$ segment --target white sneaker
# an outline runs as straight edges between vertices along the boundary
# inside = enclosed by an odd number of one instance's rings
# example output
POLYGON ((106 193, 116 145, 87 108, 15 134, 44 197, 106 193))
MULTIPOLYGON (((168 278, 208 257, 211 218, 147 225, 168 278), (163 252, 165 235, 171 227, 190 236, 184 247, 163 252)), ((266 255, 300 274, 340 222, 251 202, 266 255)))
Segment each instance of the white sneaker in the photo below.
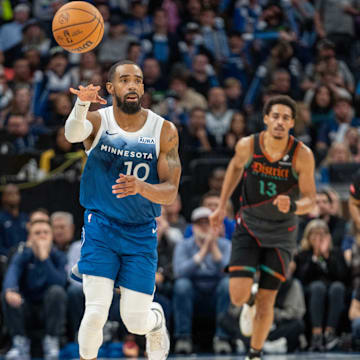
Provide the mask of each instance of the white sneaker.
POLYGON ((252 335, 253 329, 253 323, 256 312, 256 305, 250 306, 248 304, 244 304, 241 311, 239 319, 239 324, 241 332, 245 337, 249 337, 252 335))
POLYGON ((46 335, 44 339, 43 340, 43 345, 44 359, 47 360, 58 360, 59 358, 60 347, 59 344, 59 338, 54 336, 46 335))
POLYGON ((13 344, 10 350, 6 353, 5 358, 7 360, 29 360, 31 359, 30 352, 30 340, 27 338, 23 336, 17 335, 12 340, 13 344))
POLYGON ((265 341, 263 348, 263 349, 265 353, 276 354, 283 354, 287 353, 287 341, 285 337, 282 337, 278 339, 273 341, 265 341))
POLYGON ((170 340, 168 332, 166 326, 166 321, 163 310, 160 304, 156 303, 153 303, 151 308, 161 314, 162 322, 160 328, 153 330, 146 335, 146 349, 149 360, 165 360, 168 355, 170 347, 170 340))

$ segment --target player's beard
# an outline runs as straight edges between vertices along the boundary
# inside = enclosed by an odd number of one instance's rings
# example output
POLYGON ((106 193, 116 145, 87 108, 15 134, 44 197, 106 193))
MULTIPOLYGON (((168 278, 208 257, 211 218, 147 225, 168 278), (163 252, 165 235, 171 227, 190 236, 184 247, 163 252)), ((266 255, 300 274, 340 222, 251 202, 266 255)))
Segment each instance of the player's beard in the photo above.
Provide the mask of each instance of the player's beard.
POLYGON ((134 102, 127 102, 124 96, 124 101, 122 101, 120 97, 116 95, 115 94, 116 105, 121 111, 125 113, 130 115, 135 114, 141 110, 141 98, 138 98, 138 101, 134 102))

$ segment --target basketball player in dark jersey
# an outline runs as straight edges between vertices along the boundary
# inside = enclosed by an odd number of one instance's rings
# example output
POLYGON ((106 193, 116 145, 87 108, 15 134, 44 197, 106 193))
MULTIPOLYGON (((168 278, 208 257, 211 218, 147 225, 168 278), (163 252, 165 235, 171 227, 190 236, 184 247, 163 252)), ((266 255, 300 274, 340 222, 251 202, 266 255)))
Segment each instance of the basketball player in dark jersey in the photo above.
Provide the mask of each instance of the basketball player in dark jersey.
POLYGON ((254 317, 250 317, 251 327, 251 346, 246 359, 257 360, 261 358, 261 351, 273 321, 273 308, 279 286, 285 279, 287 268, 296 245, 297 216, 310 212, 315 204, 316 189, 314 175, 314 158, 311 150, 288 133, 295 125, 296 104, 289 96, 274 96, 266 103, 264 109, 264 122, 267 128, 264 132, 243 138, 237 143, 235 154, 228 166, 222 188, 220 205, 210 217, 211 225, 216 228, 221 225, 224 217, 226 204, 240 180, 242 191, 238 223, 232 239, 232 253, 228 270, 230 274, 230 296, 234 305, 242 306, 249 300, 255 272, 260 270, 259 289, 256 295, 254 317))

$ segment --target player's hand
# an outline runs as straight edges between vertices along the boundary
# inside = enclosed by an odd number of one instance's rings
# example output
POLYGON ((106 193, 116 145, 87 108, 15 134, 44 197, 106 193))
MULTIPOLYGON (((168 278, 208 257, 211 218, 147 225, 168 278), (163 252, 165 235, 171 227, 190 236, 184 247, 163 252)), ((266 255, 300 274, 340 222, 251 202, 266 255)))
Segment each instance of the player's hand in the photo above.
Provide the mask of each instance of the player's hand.
POLYGON ((287 195, 278 195, 273 202, 273 205, 277 206, 278 210, 283 213, 288 213, 290 209, 291 201, 289 196, 287 195))
POLYGON ((115 193, 117 198, 123 198, 130 195, 135 195, 140 192, 141 185, 141 181, 136 178, 135 176, 131 175, 125 175, 121 173, 120 173, 115 185, 112 186, 112 192, 114 195, 115 193))
POLYGON ((17 292, 11 290, 7 290, 5 294, 5 298, 8 304, 13 307, 18 308, 20 307, 23 302, 23 300, 20 294, 17 292))
POLYGON ((79 86, 79 90, 71 88, 69 89, 71 93, 77 95, 81 101, 89 101, 95 103, 106 104, 107 102, 104 98, 100 97, 98 93, 100 91, 101 87, 90 84, 90 85, 84 87, 81 85, 79 86))
POLYGON ((215 231, 221 229, 222 225, 223 225, 223 221, 226 214, 226 213, 225 209, 218 207, 209 217, 211 227, 212 227, 215 231))

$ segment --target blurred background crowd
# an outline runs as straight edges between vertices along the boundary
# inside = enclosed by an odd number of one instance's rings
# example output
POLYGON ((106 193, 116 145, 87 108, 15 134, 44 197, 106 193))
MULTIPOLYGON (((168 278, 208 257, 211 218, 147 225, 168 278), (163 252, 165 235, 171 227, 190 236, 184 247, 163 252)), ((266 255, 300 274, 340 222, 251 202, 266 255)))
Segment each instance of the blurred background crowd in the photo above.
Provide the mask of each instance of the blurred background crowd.
MULTIPOLYGON (((10 360, 15 346, 42 352, 49 358, 58 356, 59 348, 69 349, 69 344, 76 346, 76 337, 84 306, 81 286, 69 279, 68 271, 79 257, 82 210, 78 203, 79 180, 86 158, 82 144, 70 144, 64 137, 64 123, 75 101, 68 88, 91 84, 102 86, 101 94, 111 106, 111 99, 105 88, 108 70, 113 63, 125 59, 133 60, 143 69, 145 90, 142 107, 151 109, 176 125, 180 136, 180 156, 183 168, 179 194, 174 204, 164 207, 158 222, 159 264, 155 297, 164 307, 173 339, 172 352, 185 354, 202 351, 219 353, 244 352, 249 343, 238 330, 239 309, 230 306, 224 267, 228 261, 239 202, 238 189, 229 203, 223 231, 216 234, 210 229, 207 217, 217 205, 226 167, 237 141, 243 137, 263 130, 262 109, 265 101, 272 95, 287 94, 297 101, 298 113, 293 134, 312 149, 316 157, 317 206, 313 213, 301 218, 298 237, 298 251, 277 299, 274 324, 264 350, 270 353, 301 351, 360 350, 360 219, 350 215, 348 205, 349 187, 360 164, 360 0, 93 0, 106 22, 104 38, 95 51, 79 54, 71 54, 58 47, 51 33, 51 21, 55 13, 67 0, 40 0, 26 1, 0 0, 0 190, 2 194, 2 210, 0 214, 0 248, 2 295, 2 308, 0 341, 3 352, 10 360), (200 250, 203 255, 200 262, 193 259, 200 250)), ((126 356, 136 356, 144 352, 143 339, 131 336, 121 324, 118 308, 118 294, 116 294, 104 332, 104 344, 122 344, 103 351, 117 351, 126 356)), ((100 104, 92 104, 90 110, 96 110, 100 104)))

